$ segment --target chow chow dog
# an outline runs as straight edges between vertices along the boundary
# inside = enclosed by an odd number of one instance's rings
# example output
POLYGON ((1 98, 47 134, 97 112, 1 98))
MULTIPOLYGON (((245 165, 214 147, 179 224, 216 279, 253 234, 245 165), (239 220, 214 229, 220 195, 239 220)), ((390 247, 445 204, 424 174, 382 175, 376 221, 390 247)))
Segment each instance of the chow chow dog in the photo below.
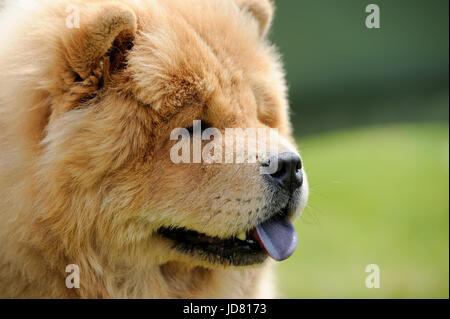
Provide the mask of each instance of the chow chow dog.
POLYGON ((16 298, 275 298, 271 270, 274 260, 283 260, 291 255, 298 241, 291 221, 302 211, 308 196, 308 187, 302 162, 291 137, 285 81, 280 56, 266 37, 273 17, 273 3, 266 0, 112 0, 30 1, 7 2, 0 17, 0 297, 16 298), (201 133, 211 127, 223 133, 228 128, 276 129, 277 148, 268 147, 265 156, 249 148, 245 154, 261 155, 256 162, 228 163, 175 163, 170 156, 171 149, 178 141, 170 139, 172 130, 185 128, 194 139, 193 121, 201 121, 201 133), (261 168, 276 163, 276 171, 262 174, 261 168))

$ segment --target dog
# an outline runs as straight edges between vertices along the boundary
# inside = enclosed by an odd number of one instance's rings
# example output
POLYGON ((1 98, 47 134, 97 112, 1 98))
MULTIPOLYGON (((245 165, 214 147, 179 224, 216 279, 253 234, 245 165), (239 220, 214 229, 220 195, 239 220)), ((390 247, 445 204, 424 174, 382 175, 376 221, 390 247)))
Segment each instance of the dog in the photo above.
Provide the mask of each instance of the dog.
MULTIPOLYGON (((294 251, 297 239, 292 223, 306 205, 309 190, 303 164, 294 142, 288 111, 287 92, 280 55, 267 37, 274 11, 273 3, 267 0, 114 0, 32 1, 7 2, 0 18, 0 230, 0 297, 14 298, 276 298, 272 270, 274 261, 288 258, 294 251), (178 141, 170 135, 180 129, 192 139, 209 128, 224 133, 228 128, 272 130, 276 148, 267 142, 266 156, 249 147, 244 157, 259 159, 240 163, 174 162, 169 154, 178 141), (275 163, 275 171, 264 174, 261 169, 275 163)), ((244 146, 236 144, 231 154, 240 152, 244 146)))

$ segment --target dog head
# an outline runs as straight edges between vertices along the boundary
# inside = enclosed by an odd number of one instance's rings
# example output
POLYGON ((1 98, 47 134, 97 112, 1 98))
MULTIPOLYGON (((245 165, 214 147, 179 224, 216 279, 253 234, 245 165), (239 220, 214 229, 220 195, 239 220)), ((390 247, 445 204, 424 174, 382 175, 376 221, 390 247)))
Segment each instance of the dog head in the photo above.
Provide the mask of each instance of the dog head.
POLYGON ((74 2, 80 15, 79 28, 66 28, 67 14, 62 14, 60 5, 55 5, 56 16, 43 16, 43 23, 54 26, 44 31, 51 40, 44 45, 36 43, 36 50, 48 58, 40 63, 38 95, 42 111, 24 117, 28 127, 42 127, 41 133, 31 135, 39 140, 36 189, 39 211, 38 222, 47 229, 46 235, 61 238, 61 245, 72 252, 86 245, 123 257, 146 256, 153 262, 181 261, 206 266, 242 266, 262 263, 268 254, 279 260, 287 258, 295 248, 295 234, 290 223, 301 211, 307 201, 308 187, 302 162, 291 137, 284 77, 278 53, 265 37, 272 15, 272 4, 264 0, 169 0, 171 1, 74 2))

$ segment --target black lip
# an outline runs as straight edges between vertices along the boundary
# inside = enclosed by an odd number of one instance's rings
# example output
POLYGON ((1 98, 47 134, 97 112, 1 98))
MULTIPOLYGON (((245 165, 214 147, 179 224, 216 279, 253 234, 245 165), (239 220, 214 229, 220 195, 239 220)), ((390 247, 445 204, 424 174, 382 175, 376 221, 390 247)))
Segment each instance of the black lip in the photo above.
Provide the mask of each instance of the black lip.
MULTIPOLYGON (((216 264, 239 266, 248 266, 263 263, 268 256, 264 249, 259 244, 257 239, 253 236, 252 231, 247 233, 247 238, 252 240, 252 242, 240 240, 234 237, 223 239, 217 237, 211 236, 181 227, 162 227, 157 231, 161 236, 172 241, 173 248, 197 258, 216 264)), ((271 219, 280 219, 289 215, 289 204, 269 218, 262 222, 265 222, 271 219)))
POLYGON ((188 230, 184 228, 161 228, 157 231, 160 235, 172 241, 174 245, 173 248, 197 258, 204 260, 211 263, 224 265, 243 266, 258 264, 262 263, 268 256, 264 250, 260 246, 256 239, 247 234, 253 242, 243 241, 236 238, 221 239, 217 237, 210 236, 192 230, 188 230))

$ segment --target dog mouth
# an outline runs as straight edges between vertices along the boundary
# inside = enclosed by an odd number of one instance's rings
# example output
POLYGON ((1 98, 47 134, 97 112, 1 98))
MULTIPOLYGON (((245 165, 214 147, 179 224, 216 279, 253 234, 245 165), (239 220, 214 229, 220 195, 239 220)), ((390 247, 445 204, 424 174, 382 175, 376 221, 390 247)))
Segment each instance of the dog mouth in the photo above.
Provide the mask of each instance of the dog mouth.
POLYGON ((265 261, 269 256, 278 261, 284 260, 291 256, 297 245, 297 235, 294 227, 289 219, 286 207, 279 213, 248 231, 244 231, 228 238, 221 238, 212 236, 182 227, 162 227, 157 231, 161 236, 172 241, 173 247, 181 252, 206 261, 216 264, 239 266, 246 266, 259 264, 265 261))

